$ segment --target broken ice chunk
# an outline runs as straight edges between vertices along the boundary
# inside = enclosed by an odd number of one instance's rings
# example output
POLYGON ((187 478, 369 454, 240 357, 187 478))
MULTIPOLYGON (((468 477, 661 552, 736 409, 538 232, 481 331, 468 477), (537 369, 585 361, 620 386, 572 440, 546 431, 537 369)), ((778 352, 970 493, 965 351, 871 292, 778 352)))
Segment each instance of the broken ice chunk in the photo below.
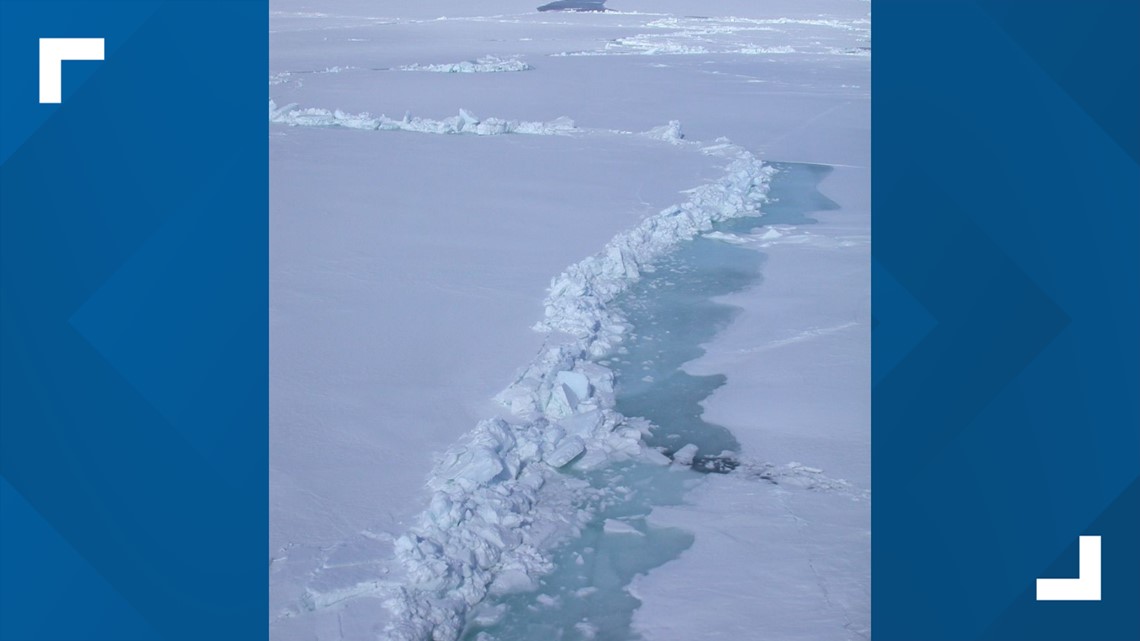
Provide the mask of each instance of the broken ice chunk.
POLYGON ((599 627, 584 620, 575 624, 574 627, 584 639, 595 639, 599 631, 599 627))
POLYGON ((612 460, 611 454, 604 449, 599 447, 590 447, 575 463, 575 468, 582 470, 589 470, 594 469, 612 460))
POLYGON ((573 392, 579 400, 584 400, 590 396, 590 383, 586 375, 582 373, 573 371, 559 371, 555 377, 555 385, 565 385, 573 392))
POLYGON ((484 603, 474 608, 470 616, 471 622, 476 625, 487 627, 499 622, 505 613, 507 608, 506 604, 501 604, 493 606, 484 603))
POLYGON ((553 467, 557 468, 562 467, 569 463, 578 456, 585 450, 585 445, 582 439, 577 436, 571 436, 562 440, 555 449, 544 457, 545 461, 553 467))
POLYGON ((624 534, 640 536, 644 536, 644 534, 626 522, 613 519, 606 519, 603 528, 604 532, 608 534, 624 534))
POLYGON ((666 124, 653 128, 643 134, 651 138, 668 142, 675 145, 681 144, 684 138, 681 127, 681 123, 675 119, 666 124))
POLYGON ((556 384, 551 391, 543 413, 552 418, 562 418, 572 415, 578 406, 579 398, 569 386, 564 384, 556 384))
POLYGON ((670 459, 661 452, 656 449, 640 444, 642 455, 647 462, 659 465, 666 466, 671 463, 670 459))
POLYGON ((559 424, 566 432, 566 433, 588 438, 593 434, 596 428, 602 424, 603 420, 603 416, 600 410, 593 410, 573 415, 560 421, 559 424))
POLYGON ((486 483, 500 474, 504 469, 503 463, 496 451, 485 447, 476 446, 457 451, 449 451, 437 468, 434 478, 428 484, 433 489, 440 489, 449 481, 455 481, 466 487, 473 487, 486 483))
POLYGON ((536 392, 539 386, 539 382, 532 378, 524 378, 501 392, 494 398, 501 404, 510 409, 511 413, 520 416, 526 416, 537 409, 535 400, 536 392))
POLYGON ((461 108, 459 112, 459 120, 461 124, 460 130, 464 130, 471 129, 478 125, 480 122, 479 118, 472 113, 466 110, 461 108))
POLYGON ((687 466, 691 466, 698 449, 697 445, 689 443, 676 451, 673 456, 673 463, 678 465, 687 466))
POLYGON ((516 567, 503 569, 495 578, 489 587, 489 589, 493 594, 502 595, 521 592, 532 591, 538 587, 538 582, 536 578, 528 574, 525 569, 516 567))

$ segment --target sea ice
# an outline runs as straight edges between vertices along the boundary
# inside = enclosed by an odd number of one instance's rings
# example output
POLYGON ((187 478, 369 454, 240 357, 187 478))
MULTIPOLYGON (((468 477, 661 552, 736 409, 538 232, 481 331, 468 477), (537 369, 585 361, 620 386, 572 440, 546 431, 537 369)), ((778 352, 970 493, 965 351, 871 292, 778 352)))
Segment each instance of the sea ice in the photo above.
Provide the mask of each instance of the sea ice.
POLYGON ((562 440, 555 449, 544 457, 547 463, 553 467, 559 468, 564 466, 584 451, 585 451, 585 443, 579 436, 571 436, 562 440))
POLYGON ((454 63, 419 65, 421 64, 404 65, 400 69, 404 71, 420 71, 442 73, 483 73, 514 72, 531 70, 533 67, 518 58, 503 58, 488 55, 473 61, 465 61, 454 63))
POLYGON ((618 534, 640 536, 645 535, 630 524, 626 522, 614 519, 606 519, 603 528, 604 532, 608 534, 618 534))
POLYGON ((675 119, 665 125, 659 126, 651 129, 645 133, 646 136, 674 144, 682 144, 684 137, 681 128, 681 123, 675 119))
POLYGON ((483 136, 509 134, 550 135, 563 135, 577 131, 573 121, 565 117, 560 117, 548 122, 531 122, 493 118, 481 119, 465 109, 460 109, 458 116, 437 120, 416 117, 406 114, 400 121, 383 115, 375 116, 368 113, 347 113, 342 111, 319 108, 298 108, 294 103, 280 107, 270 98, 269 103, 269 122, 294 126, 325 127, 340 127, 354 129, 392 131, 405 131, 438 134, 470 134, 483 136))
POLYGON ((690 443, 675 451, 673 458, 673 462, 678 465, 685 466, 691 466, 698 449, 697 445, 690 443))

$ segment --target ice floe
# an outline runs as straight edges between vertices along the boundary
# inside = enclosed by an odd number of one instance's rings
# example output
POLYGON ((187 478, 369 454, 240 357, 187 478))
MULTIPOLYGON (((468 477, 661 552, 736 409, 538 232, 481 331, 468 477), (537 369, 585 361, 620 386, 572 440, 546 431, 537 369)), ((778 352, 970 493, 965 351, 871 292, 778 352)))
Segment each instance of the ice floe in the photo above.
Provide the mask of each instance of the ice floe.
POLYGON ((691 466, 699 449, 697 445, 689 443, 679 449, 674 453, 673 458, 674 464, 682 466, 691 466))
POLYGON ((644 534, 627 522, 615 519, 606 519, 603 526, 604 532, 608 534, 621 534, 637 536, 644 536, 644 534))

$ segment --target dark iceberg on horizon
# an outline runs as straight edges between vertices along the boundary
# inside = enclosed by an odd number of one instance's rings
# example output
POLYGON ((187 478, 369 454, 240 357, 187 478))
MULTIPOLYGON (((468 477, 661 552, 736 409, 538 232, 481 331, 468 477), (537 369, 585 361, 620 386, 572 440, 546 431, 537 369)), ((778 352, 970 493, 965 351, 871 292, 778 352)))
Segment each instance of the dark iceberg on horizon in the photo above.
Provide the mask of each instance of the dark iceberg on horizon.
POLYGON ((605 0, 556 0, 547 4, 538 7, 537 11, 606 11, 604 6, 605 0))

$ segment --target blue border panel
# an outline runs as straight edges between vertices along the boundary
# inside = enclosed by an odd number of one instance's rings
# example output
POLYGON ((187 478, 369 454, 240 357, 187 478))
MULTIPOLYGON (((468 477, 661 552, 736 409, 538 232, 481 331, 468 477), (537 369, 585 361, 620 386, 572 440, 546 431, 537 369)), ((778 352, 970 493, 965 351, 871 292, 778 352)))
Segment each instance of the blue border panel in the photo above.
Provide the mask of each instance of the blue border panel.
POLYGON ((253 640, 266 638, 267 426, 268 163, 264 113, 268 7, 265 1, 0 1, 0 276, 2 280, 2 421, 0 435, 0 638, 6 640, 138 639, 253 640), (64 62, 62 105, 38 104, 38 43, 40 37, 104 37, 105 60, 64 62))
POLYGON ((876 640, 1126 641, 1140 639, 1140 145, 1140 4, 1134 0, 1020 1, 874 0, 875 27, 873 140, 874 146, 873 635, 876 640), (1035 579, 1077 577, 1079 535, 1103 537, 1103 599, 1089 602, 1037 602, 1035 579))

